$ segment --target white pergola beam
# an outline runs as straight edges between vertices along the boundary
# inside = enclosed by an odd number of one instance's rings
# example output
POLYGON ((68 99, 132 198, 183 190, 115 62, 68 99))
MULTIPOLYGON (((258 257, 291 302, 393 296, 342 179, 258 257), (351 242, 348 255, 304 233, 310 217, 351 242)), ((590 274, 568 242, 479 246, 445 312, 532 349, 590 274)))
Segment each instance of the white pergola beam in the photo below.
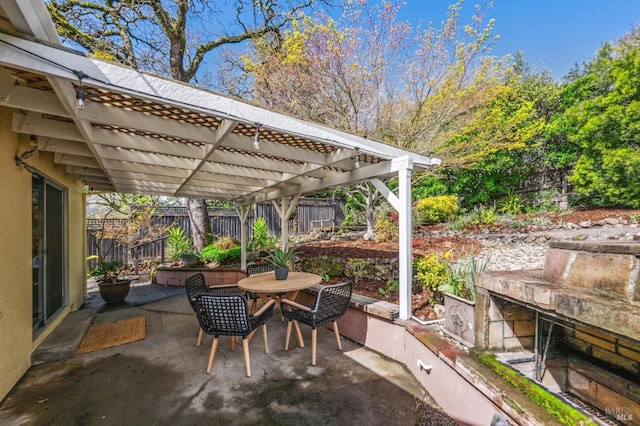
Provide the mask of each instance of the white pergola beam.
POLYGON ((107 160, 116 160, 123 161, 145 165, 152 165, 170 167, 181 169, 190 170, 195 166, 197 160, 188 158, 172 156, 150 152, 145 152, 119 148, 120 147, 111 147, 100 145, 96 145, 96 150, 101 157, 107 160))
POLYGON ((275 183, 274 181, 267 179, 263 179, 251 177, 246 177, 229 174, 215 173, 200 171, 194 176, 193 180, 198 181, 207 182, 234 183, 245 186, 255 186, 260 187, 269 186, 275 183))
POLYGON ((188 173, 187 169, 180 169, 176 168, 152 165, 146 165, 114 160, 105 160, 105 166, 113 171, 134 172, 138 172, 147 174, 153 176, 157 175, 162 176, 169 176, 186 178, 188 173))

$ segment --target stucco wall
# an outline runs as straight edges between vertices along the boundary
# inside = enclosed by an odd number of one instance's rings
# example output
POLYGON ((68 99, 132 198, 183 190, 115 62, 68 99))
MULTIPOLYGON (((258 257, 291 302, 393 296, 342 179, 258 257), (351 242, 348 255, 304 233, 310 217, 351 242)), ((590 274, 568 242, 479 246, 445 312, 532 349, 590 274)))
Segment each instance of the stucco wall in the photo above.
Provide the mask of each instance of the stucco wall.
POLYGON ((31 257, 32 232, 31 225, 31 173, 15 164, 14 156, 30 149, 28 137, 11 132, 11 111, 0 107, 0 180, 2 184, 0 204, 0 223, 2 227, 0 250, 0 334, 0 399, 4 398, 30 366, 32 352, 37 346, 55 327, 69 311, 78 309, 84 300, 85 284, 84 200, 81 183, 64 172, 64 167, 54 165, 52 155, 43 153, 25 160, 28 164, 67 189, 68 271, 69 285, 68 306, 62 314, 53 320, 46 330, 34 342, 32 330, 32 280, 31 257))

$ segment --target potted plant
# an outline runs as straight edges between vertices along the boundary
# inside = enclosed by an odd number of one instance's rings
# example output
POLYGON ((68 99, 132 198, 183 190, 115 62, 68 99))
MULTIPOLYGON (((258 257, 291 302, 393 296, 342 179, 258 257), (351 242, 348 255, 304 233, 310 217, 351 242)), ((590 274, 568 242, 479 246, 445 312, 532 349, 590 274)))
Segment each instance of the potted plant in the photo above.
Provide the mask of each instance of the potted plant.
POLYGON ((195 252, 191 251, 191 247, 188 235, 182 228, 178 226, 169 228, 166 242, 170 252, 171 259, 175 261, 179 259, 182 260, 183 266, 187 268, 196 266, 199 260, 198 256, 195 252))
POLYGON ((130 280, 120 279, 119 276, 123 265, 121 261, 117 260, 113 260, 111 261, 101 261, 96 268, 92 271, 92 275, 96 276, 96 280, 98 284, 101 296, 106 303, 119 303, 124 301, 130 290, 130 280))
POLYGON ((290 249, 285 245, 282 249, 276 248, 270 254, 265 257, 265 260, 275 266, 275 270, 274 270, 276 279, 281 280, 285 280, 288 276, 289 266, 294 257, 297 253, 294 249, 290 249))
POLYGON ((193 252, 189 251, 184 253, 183 252, 180 256, 180 260, 181 259, 183 263, 183 267, 188 268, 196 267, 198 264, 200 260, 197 254, 193 252))

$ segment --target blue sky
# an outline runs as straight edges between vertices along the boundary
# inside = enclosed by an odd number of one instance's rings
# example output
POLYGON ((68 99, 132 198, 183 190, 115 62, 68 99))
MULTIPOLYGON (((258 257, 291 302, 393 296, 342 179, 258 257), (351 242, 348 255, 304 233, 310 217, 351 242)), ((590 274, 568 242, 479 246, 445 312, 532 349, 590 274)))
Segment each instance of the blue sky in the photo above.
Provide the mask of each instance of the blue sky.
MULTIPOLYGON (((604 42, 613 42, 632 29, 632 24, 640 25, 640 0, 495 0, 486 17, 496 19, 494 34, 500 34, 500 39, 493 49, 493 54, 499 57, 521 50, 527 61, 539 71, 550 70, 553 76, 559 79, 569 71, 575 63, 581 64, 594 57, 597 51, 604 42)), ((446 15, 448 6, 454 1, 440 0, 406 0, 406 5, 402 10, 400 18, 417 24, 420 19, 425 24, 431 21, 437 28, 446 15)), ((480 1, 466 0, 464 4, 462 22, 467 24, 474 5, 480 1)))

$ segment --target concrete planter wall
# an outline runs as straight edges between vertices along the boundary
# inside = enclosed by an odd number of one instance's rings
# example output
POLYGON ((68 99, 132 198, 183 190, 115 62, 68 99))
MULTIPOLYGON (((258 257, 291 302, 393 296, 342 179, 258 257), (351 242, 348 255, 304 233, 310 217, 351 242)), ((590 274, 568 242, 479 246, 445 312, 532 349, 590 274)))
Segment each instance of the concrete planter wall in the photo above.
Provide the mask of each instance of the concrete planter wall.
POLYGON ((473 347, 475 343, 475 302, 452 295, 448 293, 443 293, 445 310, 445 332, 455 338, 459 340, 466 345, 473 347))

